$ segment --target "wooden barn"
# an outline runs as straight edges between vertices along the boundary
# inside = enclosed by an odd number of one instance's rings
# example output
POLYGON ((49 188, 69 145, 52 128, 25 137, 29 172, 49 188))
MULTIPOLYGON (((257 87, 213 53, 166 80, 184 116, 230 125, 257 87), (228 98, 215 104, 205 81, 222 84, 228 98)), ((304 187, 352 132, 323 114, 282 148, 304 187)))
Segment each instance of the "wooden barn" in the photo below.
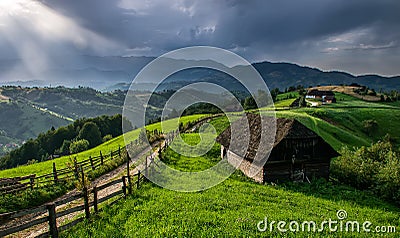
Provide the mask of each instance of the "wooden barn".
MULTIPOLYGON (((261 116, 253 114, 248 114, 247 116, 250 127, 250 144, 244 159, 240 157, 233 151, 229 150, 230 136, 231 127, 228 128, 217 137, 217 142, 221 144, 221 156, 233 165, 241 170, 248 176, 261 183, 270 182, 279 182, 291 180, 294 181, 308 181, 314 178, 323 178, 328 179, 330 170, 330 159, 339 155, 327 142, 325 142, 322 138, 295 119, 290 119, 278 118, 276 122, 276 132, 275 141, 271 150, 267 161, 262 167, 258 168, 259 172, 250 176, 249 168, 250 168, 260 143, 260 128, 261 116)), ((236 123, 243 123, 239 119, 236 123)))

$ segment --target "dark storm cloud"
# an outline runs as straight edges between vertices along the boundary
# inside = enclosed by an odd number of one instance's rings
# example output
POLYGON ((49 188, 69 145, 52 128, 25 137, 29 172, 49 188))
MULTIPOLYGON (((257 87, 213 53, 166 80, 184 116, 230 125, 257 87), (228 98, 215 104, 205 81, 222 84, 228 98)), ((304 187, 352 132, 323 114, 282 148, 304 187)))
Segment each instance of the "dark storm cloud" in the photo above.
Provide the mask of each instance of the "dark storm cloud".
POLYGON ((371 35, 365 40, 370 44, 378 43, 382 44, 397 40, 398 36, 400 1, 359 0, 355 1, 339 0, 267 1, 262 0, 252 1, 143 1, 143 3, 131 4, 127 0, 125 5, 119 1, 99 0, 73 1, 59 1, 47 1, 50 6, 75 19, 83 26, 101 33, 106 36, 136 46, 152 43, 156 46, 170 48, 193 44, 210 43, 226 48, 238 46, 247 47, 255 43, 264 42, 273 46, 315 40, 361 28, 370 28, 375 35, 371 35))
POLYGON ((359 29, 371 29, 372 33, 366 40, 370 43, 380 43, 398 39, 400 19, 398 12, 400 8, 400 2, 392 1, 392 4, 387 4, 388 1, 342 1, 338 0, 328 1, 316 1, 306 0, 304 1, 265 1, 259 2, 245 1, 251 3, 247 4, 240 2, 234 7, 228 10, 224 16, 220 19, 216 32, 216 38, 220 40, 241 46, 250 46, 252 43, 263 42, 274 45, 283 45, 305 41, 313 41, 359 29))
MULTIPOLYGON (((193 1, 173 0, 158 0, 140 1, 122 0, 118 1, 108 0, 83 0, 79 1, 49 0, 42 0, 42 4, 73 21, 83 29, 85 29, 113 42, 117 47, 104 48, 102 54, 117 55, 158 55, 167 51, 185 46, 202 45, 210 45, 232 50, 250 60, 288 61, 328 69, 338 69, 358 73, 400 74, 396 67, 388 69, 387 65, 395 65, 395 61, 399 62, 399 54, 398 40, 400 36, 400 1, 376 0, 306 0, 298 1, 286 0, 274 1, 256 0, 252 1, 238 0, 222 0, 218 1, 206 0, 193 1), (384 57, 392 62, 385 62, 384 68, 382 60, 384 57), (368 51, 376 60, 368 59, 368 51), (341 61, 350 63, 345 65, 337 63, 341 61)), ((83 50, 78 47, 75 51, 79 52, 83 50)), ((78 34, 72 31, 68 34, 78 34)), ((89 47, 83 47, 86 52, 89 47)))

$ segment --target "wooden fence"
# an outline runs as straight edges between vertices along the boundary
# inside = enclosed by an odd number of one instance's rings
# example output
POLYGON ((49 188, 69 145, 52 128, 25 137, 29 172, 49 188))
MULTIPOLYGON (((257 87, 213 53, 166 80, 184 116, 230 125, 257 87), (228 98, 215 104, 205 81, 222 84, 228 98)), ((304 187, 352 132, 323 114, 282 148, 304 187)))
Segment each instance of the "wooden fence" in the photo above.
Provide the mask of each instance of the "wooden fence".
MULTIPOLYGON (((0 214, 0 223, 7 224, 0 231, 0 237, 17 233, 39 225, 47 224, 49 228, 47 232, 42 233, 36 237, 50 237, 57 238, 59 233, 77 224, 85 219, 90 218, 91 213, 98 213, 100 204, 114 198, 116 199, 110 203, 117 202, 120 198, 126 198, 128 194, 131 194, 133 187, 140 188, 140 185, 150 173, 156 172, 153 165, 158 166, 155 160, 156 154, 164 151, 173 140, 179 131, 173 131, 166 136, 164 143, 162 143, 157 151, 146 157, 143 170, 144 176, 139 169, 135 175, 130 175, 130 158, 128 153, 127 158, 127 175, 119 179, 108 182, 102 185, 89 188, 85 185, 84 172, 88 169, 94 170, 105 163, 107 159, 100 151, 100 155, 96 157, 90 157, 86 160, 78 162, 74 161, 74 169, 66 168, 58 170, 53 162, 53 172, 48 174, 37 177, 34 175, 9 179, 0 179, 0 191, 10 192, 19 189, 32 189, 39 184, 45 184, 43 181, 38 182, 39 179, 46 179, 54 183, 64 180, 72 174, 77 179, 81 178, 83 186, 82 192, 78 194, 70 196, 62 200, 46 204, 33 209, 0 214), (99 192, 117 185, 121 186, 117 190, 107 194, 103 197, 99 197, 99 192), (66 219, 70 222, 60 225, 56 220, 67 215, 78 218, 74 220, 66 219), (29 221, 14 225, 13 221, 24 217, 29 217, 29 221), (10 188, 18 183, 20 187, 10 188), (138 177, 134 182, 133 177, 138 177), (84 216, 79 217, 79 214, 84 214, 84 216), (79 205, 72 206, 74 203, 79 205)), ((121 156, 121 147, 116 151, 109 153, 108 160, 116 156, 121 156)), ((125 149, 134 144, 129 144, 125 149)))
POLYGON ((69 167, 58 169, 57 168, 55 163, 53 163, 53 167, 52 172, 47 174, 36 177, 34 181, 37 187, 51 183, 57 184, 59 182, 67 180, 73 177, 78 178, 78 171, 80 167, 85 171, 94 170, 98 168, 103 165, 107 162, 112 160, 117 156, 121 158, 121 151, 125 149, 120 147, 115 151, 111 151, 108 153, 103 155, 102 151, 100 151, 99 155, 94 157, 90 156, 88 159, 78 162, 75 157, 69 167))
POLYGON ((36 237, 58 237, 59 232, 63 231, 77 224, 85 219, 90 218, 91 214, 99 211, 99 204, 103 203, 115 197, 111 204, 117 201, 121 198, 126 198, 128 194, 132 193, 133 188, 139 189, 141 184, 150 173, 158 171, 151 167, 158 166, 154 158, 158 152, 164 151, 172 140, 174 135, 167 137, 165 142, 161 144, 158 150, 147 156, 142 166, 137 166, 142 168, 143 174, 140 169, 135 175, 130 175, 130 158, 128 154, 127 163, 127 172, 122 178, 110 181, 102 185, 89 188, 85 185, 84 172, 83 166, 78 169, 79 178, 83 187, 82 192, 59 201, 43 205, 36 208, 20 211, 0 214, 0 223, 7 224, 11 224, 0 230, 0 237, 17 233, 39 225, 47 224, 49 229, 36 237), (67 223, 60 226, 56 220, 69 215, 78 218, 67 223), (119 185, 116 190, 99 198, 100 191, 119 185), (13 220, 17 220, 23 217, 29 217, 29 221, 19 224, 14 224, 13 220), (80 217, 79 214, 85 215, 80 217))
POLYGON ((7 193, 13 193, 24 190, 29 189, 33 189, 34 187, 34 182, 36 175, 28 175, 28 176, 9 178, 0 178, 0 194, 7 193))
POLYGON ((104 155, 101 150, 98 156, 90 156, 88 159, 78 162, 75 157, 69 167, 58 169, 54 161, 53 164, 52 172, 43 175, 37 176, 34 174, 22 177, 6 178, 0 178, 0 194, 5 194, 14 193, 29 189, 34 190, 32 189, 38 188, 52 184, 56 184, 60 182, 66 181, 72 178, 78 178, 78 170, 81 168, 86 172, 95 170, 107 162, 112 160, 117 157, 121 158, 122 154, 126 147, 119 147, 118 150, 112 151, 104 155))
MULTIPOLYGON (((101 150, 98 156, 90 156, 88 159, 78 162, 75 157, 72 161, 70 166, 59 169, 54 161, 53 164, 52 172, 38 176, 34 174, 22 177, 6 178, 0 178, 0 195, 5 194, 14 193, 30 189, 32 190, 38 188, 65 181, 75 178, 76 179, 79 177, 77 169, 82 168, 86 173, 91 170, 94 171, 105 163, 112 160, 117 156, 121 158, 121 153, 129 147, 134 148, 141 143, 136 139, 126 146, 120 147, 116 150, 103 154, 101 150)), ((196 121, 191 122, 192 126, 196 127, 200 124, 215 117, 220 116, 220 114, 216 114, 195 120, 196 121)), ((169 132, 165 136, 167 141, 175 137, 179 132, 179 130, 169 132)), ((186 132, 191 131, 187 127, 186 132)))
POLYGON ((0 231, 0 237, 1 237, 17 233, 41 224, 48 223, 49 231, 41 234, 37 237, 58 237, 58 233, 75 225, 86 218, 86 219, 90 218, 91 213, 98 213, 100 204, 122 194, 119 198, 113 201, 114 202, 121 198, 126 198, 126 196, 132 192, 132 188, 135 187, 139 189, 141 182, 143 182, 145 178, 139 170, 137 174, 124 176, 120 179, 115 180, 99 186, 88 189, 84 187, 82 193, 74 195, 59 201, 41 206, 33 209, 10 213, 0 214, 0 222, 6 224, 4 223, 12 224, 15 219, 28 216, 30 217, 30 221, 25 223, 12 225, 0 231), (57 219, 67 215, 74 214, 78 215, 79 213, 83 213, 85 215, 58 227, 57 219), (116 186, 117 185, 121 186, 117 190, 102 197, 98 196, 99 192, 112 186, 116 186), (83 204, 64 209, 66 204, 82 203, 83 199, 83 204), (132 181, 132 177, 137 177, 134 185, 132 181), (57 207, 62 208, 57 210, 57 207))

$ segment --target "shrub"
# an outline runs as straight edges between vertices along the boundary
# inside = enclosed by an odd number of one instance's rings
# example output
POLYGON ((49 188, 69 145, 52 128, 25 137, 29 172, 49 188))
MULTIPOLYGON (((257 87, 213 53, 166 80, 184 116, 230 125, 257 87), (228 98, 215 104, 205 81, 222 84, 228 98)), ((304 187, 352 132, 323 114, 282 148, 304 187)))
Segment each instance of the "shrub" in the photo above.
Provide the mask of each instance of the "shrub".
POLYGON ((3 194, 0 198, 0 213, 16 211, 40 205, 47 201, 50 201, 64 194, 67 190, 72 187, 68 184, 61 183, 56 185, 50 186, 45 186, 45 187, 32 190, 29 189, 15 194, 3 194))
POLYGON ((340 151, 341 156, 336 159, 332 162, 332 175, 342 182, 360 189, 368 189, 383 198, 399 202, 400 198, 400 157, 399 151, 395 150, 389 141, 380 141, 368 147, 363 147, 353 150, 346 147, 340 151))
POLYGON ((72 142, 69 149, 70 153, 74 154, 77 153, 87 150, 89 147, 89 141, 85 140, 86 139, 83 139, 79 140, 72 142))

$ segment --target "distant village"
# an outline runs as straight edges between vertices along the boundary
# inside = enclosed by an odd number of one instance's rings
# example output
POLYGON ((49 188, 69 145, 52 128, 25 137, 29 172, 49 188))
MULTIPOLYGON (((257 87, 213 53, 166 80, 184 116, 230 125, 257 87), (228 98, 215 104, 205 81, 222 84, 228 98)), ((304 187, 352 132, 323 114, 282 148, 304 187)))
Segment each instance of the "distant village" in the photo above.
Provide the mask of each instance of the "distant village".
POLYGON ((0 156, 6 154, 6 153, 18 148, 24 143, 25 143, 25 141, 20 144, 14 143, 0 143, 0 156))
POLYGON ((324 91, 316 89, 310 89, 305 96, 306 99, 311 99, 318 100, 322 102, 322 104, 327 104, 336 103, 336 100, 334 92, 330 91, 324 91))

